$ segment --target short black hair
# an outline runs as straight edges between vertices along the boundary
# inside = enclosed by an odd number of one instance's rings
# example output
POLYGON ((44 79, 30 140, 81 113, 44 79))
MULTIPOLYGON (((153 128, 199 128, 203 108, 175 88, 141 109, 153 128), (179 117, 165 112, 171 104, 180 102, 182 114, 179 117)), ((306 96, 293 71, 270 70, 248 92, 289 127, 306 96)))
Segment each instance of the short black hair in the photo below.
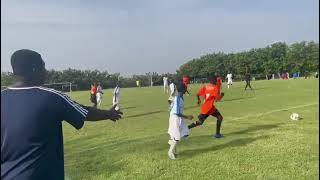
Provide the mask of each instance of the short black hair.
POLYGON ((186 86, 182 81, 182 80, 178 81, 175 82, 176 88, 179 93, 183 93, 184 94, 187 90, 186 86))
POLYGON ((13 71, 14 75, 25 77, 30 77, 35 74, 36 74, 41 71, 45 70, 45 64, 40 54, 34 51, 26 49, 22 49, 22 50, 15 51, 11 57, 11 64, 13 71))

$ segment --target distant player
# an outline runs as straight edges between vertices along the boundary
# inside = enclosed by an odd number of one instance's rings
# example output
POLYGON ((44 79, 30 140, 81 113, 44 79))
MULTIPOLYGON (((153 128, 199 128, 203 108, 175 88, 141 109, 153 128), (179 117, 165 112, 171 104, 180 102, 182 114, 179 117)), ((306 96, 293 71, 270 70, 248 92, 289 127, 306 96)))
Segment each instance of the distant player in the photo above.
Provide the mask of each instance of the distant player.
POLYGON ((113 93, 113 106, 116 105, 115 108, 116 111, 119 111, 120 109, 120 104, 119 106, 120 102, 120 88, 118 84, 119 83, 117 83, 113 93))
POLYGON ((168 99, 168 102, 170 106, 172 102, 173 102, 174 98, 177 94, 176 86, 173 81, 169 80, 170 95, 168 99))
POLYGON ((101 85, 102 84, 98 83, 96 96, 97 100, 97 105, 100 106, 102 101, 103 90, 101 85))
POLYGON ((95 82, 92 86, 91 84, 90 99, 93 104, 93 107, 97 107, 97 100, 96 96, 97 92, 97 85, 95 82))
POLYGON ((176 152, 176 147, 181 138, 189 135, 189 130, 184 118, 192 120, 193 116, 189 115, 189 116, 183 114, 184 112, 184 100, 183 96, 186 91, 186 87, 181 81, 176 84, 177 94, 178 95, 174 97, 174 101, 172 103, 173 105, 170 112, 169 123, 168 134, 170 135, 170 139, 168 143, 170 144, 170 147, 168 153, 169 158, 173 160, 176 159, 176 155, 177 151, 176 152))
POLYGON ((169 86, 168 77, 163 77, 163 83, 164 89, 164 93, 169 93, 169 86))
POLYGON ((252 91, 254 89, 252 88, 250 83, 252 78, 250 73, 248 71, 245 75, 245 79, 246 83, 245 89, 246 91, 248 86, 252 91))
POLYGON ((226 77, 227 79, 227 84, 228 90, 233 83, 232 78, 232 73, 228 73, 226 77))
POLYGON ((201 102, 200 96, 204 99, 202 106, 201 104, 201 109, 200 114, 197 121, 193 123, 188 126, 189 129, 202 125, 207 118, 211 115, 217 118, 216 133, 214 136, 216 138, 220 138, 223 136, 220 132, 223 117, 215 106, 214 104, 216 101, 220 101, 223 97, 224 93, 219 94, 219 88, 217 84, 217 76, 207 78, 209 79, 209 83, 205 86, 204 86, 199 90, 197 95, 198 101, 198 106, 199 104, 200 106, 201 102))
POLYGON ((139 87, 140 87, 140 81, 138 79, 136 82, 136 86, 139 87))

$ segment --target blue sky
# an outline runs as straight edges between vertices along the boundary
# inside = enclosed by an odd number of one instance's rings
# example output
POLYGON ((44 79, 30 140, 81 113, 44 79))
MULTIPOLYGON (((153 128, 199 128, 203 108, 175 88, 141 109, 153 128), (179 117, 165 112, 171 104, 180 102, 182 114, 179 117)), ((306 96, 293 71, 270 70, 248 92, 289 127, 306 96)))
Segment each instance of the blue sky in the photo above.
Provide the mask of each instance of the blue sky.
POLYGON ((53 1, 33 0, 1 0, 1 66, 3 71, 11 71, 10 62, 10 56, 17 49, 31 49, 39 52, 43 57, 48 69, 64 69, 69 68, 106 70, 112 73, 119 72, 124 75, 141 74, 148 72, 174 72, 182 63, 205 54, 219 51, 230 52, 237 52, 254 48, 264 47, 274 42, 284 41, 290 44, 297 41, 312 40, 319 41, 319 1, 315 0, 199 0, 116 0, 112 1, 102 0, 57 0, 53 1))

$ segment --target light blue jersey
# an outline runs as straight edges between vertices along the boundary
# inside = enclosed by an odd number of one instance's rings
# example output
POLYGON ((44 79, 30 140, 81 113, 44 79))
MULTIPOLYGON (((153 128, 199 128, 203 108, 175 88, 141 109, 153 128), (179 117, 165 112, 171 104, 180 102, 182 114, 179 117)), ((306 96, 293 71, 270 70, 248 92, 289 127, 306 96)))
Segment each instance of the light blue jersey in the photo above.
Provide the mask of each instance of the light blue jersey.
POLYGON ((183 114, 184 112, 184 101, 183 97, 179 96, 175 96, 173 101, 172 104, 170 112, 170 115, 183 114))

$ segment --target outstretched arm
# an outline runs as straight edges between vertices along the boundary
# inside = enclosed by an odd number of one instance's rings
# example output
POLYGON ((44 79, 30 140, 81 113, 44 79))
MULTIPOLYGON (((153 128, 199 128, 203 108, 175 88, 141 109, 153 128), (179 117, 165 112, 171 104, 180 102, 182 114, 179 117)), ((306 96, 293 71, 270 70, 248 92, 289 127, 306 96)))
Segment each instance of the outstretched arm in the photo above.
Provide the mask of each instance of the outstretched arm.
POLYGON ((84 106, 82 107, 89 111, 88 112, 86 117, 86 121, 96 121, 107 120, 111 120, 115 122, 116 121, 120 119, 121 119, 121 115, 123 115, 123 113, 119 111, 116 111, 115 108, 116 105, 109 110, 104 110, 91 107, 87 106, 84 106))

